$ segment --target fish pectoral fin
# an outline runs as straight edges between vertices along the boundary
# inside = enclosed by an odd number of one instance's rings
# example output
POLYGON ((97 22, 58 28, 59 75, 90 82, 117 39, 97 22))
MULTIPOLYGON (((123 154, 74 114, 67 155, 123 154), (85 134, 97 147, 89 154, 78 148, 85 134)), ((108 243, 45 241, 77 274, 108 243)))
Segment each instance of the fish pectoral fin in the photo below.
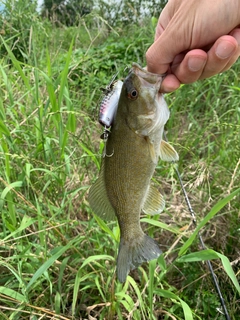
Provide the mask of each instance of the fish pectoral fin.
POLYGON ((157 164, 158 160, 158 154, 157 156, 154 148, 154 145, 150 139, 149 136, 145 136, 144 138, 148 145, 149 152, 152 160, 153 162, 153 163, 157 164))
POLYGON ((165 206, 165 201, 163 197, 159 191, 153 186, 150 185, 143 207, 143 211, 145 214, 154 215, 158 214, 162 212, 165 206))
POLYGON ((153 163, 157 163, 158 161, 158 156, 156 155, 153 143, 152 144, 149 140, 149 143, 148 143, 150 155, 153 162, 153 163))
POLYGON ((178 161, 179 159, 178 153, 176 151, 170 144, 163 140, 161 140, 160 149, 160 153, 159 155, 162 160, 165 161, 171 162, 172 161, 178 161))
POLYGON ((107 192, 104 183, 104 179, 103 173, 104 169, 102 164, 102 166, 99 177, 96 181, 91 187, 89 192, 88 199, 91 208, 96 215, 105 220, 115 220, 116 218, 114 209, 111 204, 108 198, 107 192))

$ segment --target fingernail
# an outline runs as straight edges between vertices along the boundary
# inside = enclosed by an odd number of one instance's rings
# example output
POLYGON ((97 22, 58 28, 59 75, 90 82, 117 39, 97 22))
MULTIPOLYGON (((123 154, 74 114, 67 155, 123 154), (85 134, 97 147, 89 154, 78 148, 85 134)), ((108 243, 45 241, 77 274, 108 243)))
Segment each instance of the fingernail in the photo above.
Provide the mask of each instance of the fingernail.
POLYGON ((221 59, 225 59, 229 57, 234 51, 235 50, 235 46, 234 46, 228 42, 227 43, 225 42, 221 42, 217 47, 215 52, 217 56, 221 59))
POLYGON ((204 67, 205 63, 205 60, 201 58, 195 57, 190 57, 188 60, 188 67, 191 71, 195 72, 200 70, 204 67))

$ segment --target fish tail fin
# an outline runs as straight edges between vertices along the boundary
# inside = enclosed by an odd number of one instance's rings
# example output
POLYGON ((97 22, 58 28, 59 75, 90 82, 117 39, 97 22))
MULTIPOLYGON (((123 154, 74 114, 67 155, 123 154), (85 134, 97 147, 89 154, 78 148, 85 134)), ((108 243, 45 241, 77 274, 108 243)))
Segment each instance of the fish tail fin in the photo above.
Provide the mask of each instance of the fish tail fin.
POLYGON ((152 260, 158 258, 162 252, 159 247, 157 242, 155 240, 143 233, 140 238, 137 237, 128 241, 121 239, 119 249, 117 261, 117 276, 120 282, 125 282, 127 276, 130 270, 132 270, 138 267, 144 262, 152 260))

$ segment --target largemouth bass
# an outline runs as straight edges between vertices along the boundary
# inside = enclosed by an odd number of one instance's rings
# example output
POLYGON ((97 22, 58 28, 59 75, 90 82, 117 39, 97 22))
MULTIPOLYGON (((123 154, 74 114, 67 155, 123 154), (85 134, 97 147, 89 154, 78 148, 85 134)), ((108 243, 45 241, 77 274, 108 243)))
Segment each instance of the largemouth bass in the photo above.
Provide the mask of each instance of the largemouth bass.
POLYGON ((99 177, 95 183, 90 189, 89 196, 89 202, 92 209, 100 218, 107 220, 118 219, 121 235, 120 243, 117 261, 117 276, 120 282, 124 282, 130 270, 134 269, 146 261, 158 258, 161 253, 158 243, 143 232, 140 223, 140 216, 142 212, 149 214, 159 214, 164 208, 165 203, 163 197, 150 182, 159 158, 166 161, 178 161, 178 154, 169 144, 162 139, 164 126, 169 117, 169 110, 163 96, 159 91, 163 76, 150 73, 136 64, 133 64, 131 71, 124 81, 115 118, 106 145, 105 155, 102 161, 99 177))

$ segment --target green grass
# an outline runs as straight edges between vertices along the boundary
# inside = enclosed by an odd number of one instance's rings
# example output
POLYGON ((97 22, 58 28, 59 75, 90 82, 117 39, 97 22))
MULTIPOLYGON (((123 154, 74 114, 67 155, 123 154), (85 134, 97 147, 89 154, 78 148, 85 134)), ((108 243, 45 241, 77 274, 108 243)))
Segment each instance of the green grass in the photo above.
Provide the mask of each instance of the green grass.
POLYGON ((200 252, 196 235, 172 164, 159 163, 154 179, 165 194, 166 210, 158 217, 142 217, 142 223, 147 233, 156 238, 165 254, 156 261, 152 261, 130 273, 125 284, 121 284, 116 280, 115 268, 119 237, 119 229, 116 222, 106 223, 92 213, 87 200, 87 191, 97 176, 101 160, 102 144, 99 137, 102 131, 96 120, 98 102, 100 98, 99 88, 106 85, 117 69, 123 77, 125 67, 134 61, 144 65, 144 53, 151 42, 153 31, 151 26, 134 30, 125 38, 126 29, 110 32, 107 38, 105 25, 99 30, 84 23, 80 28, 51 29, 43 21, 40 29, 33 30, 30 54, 24 62, 16 58, 8 38, 1 38, 1 47, 7 52, 0 59, 0 250, 0 315, 2 319, 153 319, 223 319, 216 309, 220 304, 204 261, 211 258, 232 319, 239 320, 239 287, 236 279, 239 275, 240 222, 239 217, 239 167, 240 141, 239 76, 240 61, 228 72, 191 85, 187 85, 166 97, 171 110, 171 117, 167 125, 167 136, 178 151, 180 158, 178 166, 197 217, 199 228, 209 250, 200 252), (39 30, 47 30, 49 36, 37 43, 39 30))

